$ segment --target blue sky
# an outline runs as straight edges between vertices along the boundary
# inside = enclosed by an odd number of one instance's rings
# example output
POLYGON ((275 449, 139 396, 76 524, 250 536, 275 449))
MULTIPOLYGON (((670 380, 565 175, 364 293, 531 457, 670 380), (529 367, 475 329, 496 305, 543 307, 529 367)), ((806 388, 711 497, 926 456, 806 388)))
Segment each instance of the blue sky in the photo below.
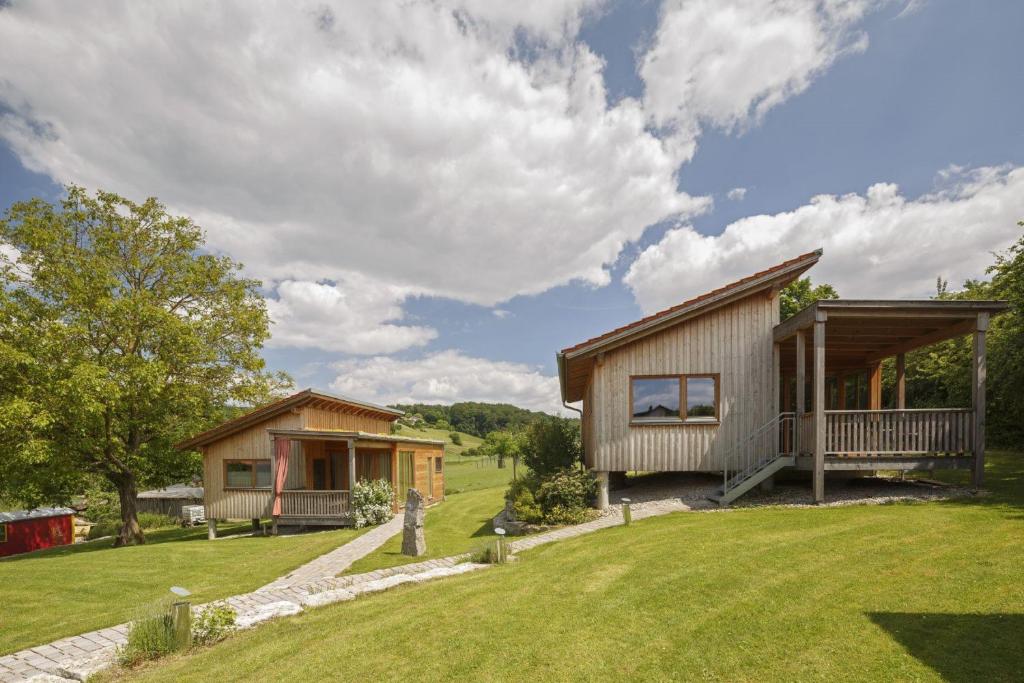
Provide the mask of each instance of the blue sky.
POLYGON ((535 408, 557 410, 554 351, 801 252, 824 245, 826 256, 812 274, 850 296, 927 296, 937 275, 956 283, 981 273, 991 251, 1007 247, 1020 233, 1013 221, 1024 216, 1024 75, 1018 50, 1024 3, 844 0, 830 7, 814 2, 579 2, 524 4, 518 15, 456 2, 445 12, 413 7, 369 10, 340 3, 282 6, 251 13, 241 4, 210 17, 181 12, 161 23, 114 2, 72 12, 14 1, 0 18, 0 208, 33 196, 56 198, 63 182, 76 182, 137 197, 154 194, 206 227, 212 248, 234 256, 264 281, 276 324, 267 362, 309 384, 377 400, 504 400, 535 408), (154 49, 145 37, 157 28, 182 39, 154 49), (259 34, 266 56, 231 51, 259 34), (62 35, 94 49, 83 65, 62 35), (387 44, 412 46, 408 59, 387 44), (33 30, 48 37, 29 50, 33 30), (82 22, 102 28, 74 33, 82 22), (225 49, 209 50, 214 35, 225 49))

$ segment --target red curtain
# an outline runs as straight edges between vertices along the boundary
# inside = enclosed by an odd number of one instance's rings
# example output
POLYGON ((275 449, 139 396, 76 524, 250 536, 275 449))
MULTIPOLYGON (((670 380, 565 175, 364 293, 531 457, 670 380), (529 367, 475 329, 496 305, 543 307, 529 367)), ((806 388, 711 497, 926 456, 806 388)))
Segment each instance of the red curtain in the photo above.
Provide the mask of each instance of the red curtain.
POLYGON ((275 453, 274 496, 272 511, 272 516, 279 516, 281 513, 281 492, 284 487, 288 469, 288 462, 291 449, 290 440, 286 438, 276 437, 274 441, 275 443, 275 453))

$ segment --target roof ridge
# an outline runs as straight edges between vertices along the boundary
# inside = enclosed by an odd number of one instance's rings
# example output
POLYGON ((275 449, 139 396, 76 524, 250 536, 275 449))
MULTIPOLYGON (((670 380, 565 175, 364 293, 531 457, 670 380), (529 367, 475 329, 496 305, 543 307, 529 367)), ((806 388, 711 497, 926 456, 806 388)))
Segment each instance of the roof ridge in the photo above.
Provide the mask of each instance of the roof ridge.
POLYGON ((607 338, 617 335, 630 329, 658 319, 680 310, 694 305, 702 301, 775 273, 807 260, 816 260, 822 256, 824 250, 819 248, 813 251, 808 252, 787 260, 769 268, 755 273, 649 315, 561 350, 563 355, 580 349, 607 338))

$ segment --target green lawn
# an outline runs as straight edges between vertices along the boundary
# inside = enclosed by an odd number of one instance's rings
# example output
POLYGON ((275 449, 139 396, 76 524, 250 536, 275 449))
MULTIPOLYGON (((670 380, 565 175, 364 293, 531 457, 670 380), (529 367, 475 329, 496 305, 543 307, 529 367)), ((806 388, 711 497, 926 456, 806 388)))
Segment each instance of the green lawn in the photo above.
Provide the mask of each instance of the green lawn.
POLYGON ((1019 681, 1024 665, 1024 454, 992 453, 988 476, 993 496, 948 502, 826 508, 765 508, 664 516, 523 552, 519 562, 438 582, 407 586, 273 622, 191 656, 178 657, 135 673, 138 678, 153 681, 309 680, 342 676, 349 680, 611 680, 826 681, 840 680, 1019 681))
POLYGON ((458 554, 475 550, 495 539, 490 520, 503 508, 505 487, 499 487, 449 495, 444 502, 427 510, 424 528, 428 553, 424 556, 413 558, 401 554, 401 534, 394 537, 377 550, 353 564, 345 573, 352 574, 458 554))
MULTIPOLYGON (((178 584, 191 590, 197 603, 250 591, 361 534, 350 529, 294 536, 224 539, 209 543, 204 529, 175 529, 147 532, 147 545, 112 549, 109 539, 63 547, 0 560, 0 582, 3 607, 0 611, 0 655, 64 637, 121 623, 136 614, 139 604, 169 596, 168 587, 178 584)), ((246 525, 221 525, 220 532, 225 535, 249 529, 246 525)))
POLYGON ((498 468, 495 460, 487 459, 466 459, 462 462, 446 460, 445 467, 445 486, 446 494, 457 494, 491 488, 500 487, 504 490, 512 479, 513 469, 510 463, 506 468, 498 468))

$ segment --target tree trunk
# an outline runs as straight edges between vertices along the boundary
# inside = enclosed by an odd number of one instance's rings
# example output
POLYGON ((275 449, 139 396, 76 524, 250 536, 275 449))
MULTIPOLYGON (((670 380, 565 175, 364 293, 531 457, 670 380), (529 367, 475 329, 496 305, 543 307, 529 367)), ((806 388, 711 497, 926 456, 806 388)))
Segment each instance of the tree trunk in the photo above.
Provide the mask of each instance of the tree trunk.
POLYGON ((118 490, 122 523, 122 528, 115 538, 113 546, 118 547, 129 545, 140 545, 145 544, 145 538, 138 521, 137 512, 137 493, 134 476, 130 474, 125 474, 112 479, 118 490))

